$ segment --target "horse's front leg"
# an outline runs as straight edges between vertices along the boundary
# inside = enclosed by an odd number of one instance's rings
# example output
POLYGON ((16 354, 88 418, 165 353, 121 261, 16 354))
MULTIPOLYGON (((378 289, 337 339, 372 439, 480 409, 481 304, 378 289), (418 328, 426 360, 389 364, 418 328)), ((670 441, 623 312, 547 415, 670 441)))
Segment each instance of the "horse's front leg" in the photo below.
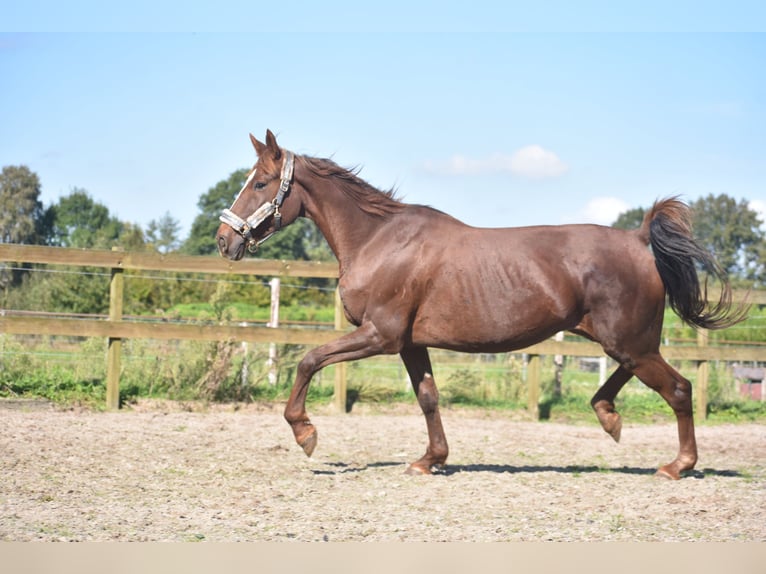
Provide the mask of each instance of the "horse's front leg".
POLYGON ((306 412, 305 405, 309 384, 314 374, 327 365, 364 358, 384 353, 381 338, 376 328, 370 323, 364 323, 356 330, 343 336, 336 340, 313 349, 307 353, 298 365, 296 377, 284 413, 285 418, 292 428, 296 441, 303 449, 307 456, 311 456, 317 444, 317 432, 306 412))
POLYGON ((432 373, 432 369, 427 349, 422 347, 403 349, 400 354, 408 373, 419 404, 426 420, 429 442, 426 452, 420 459, 410 464, 406 470, 407 474, 430 474, 432 469, 441 467, 445 464, 448 454, 448 447, 438 408, 438 393, 432 373))

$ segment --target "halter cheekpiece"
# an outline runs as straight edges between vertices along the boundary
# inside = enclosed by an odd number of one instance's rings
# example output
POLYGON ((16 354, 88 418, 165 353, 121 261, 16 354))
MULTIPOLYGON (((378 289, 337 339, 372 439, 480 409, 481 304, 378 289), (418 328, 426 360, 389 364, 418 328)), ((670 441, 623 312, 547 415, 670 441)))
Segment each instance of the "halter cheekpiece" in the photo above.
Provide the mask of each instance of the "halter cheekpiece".
MULTIPOLYGON (((229 209, 224 209, 219 219, 223 223, 228 225, 246 241, 248 250, 252 253, 256 251, 258 246, 268 239, 274 233, 281 229, 281 216, 280 209, 285 197, 288 193, 293 175, 294 165, 294 153, 284 150, 285 155, 280 176, 280 185, 277 193, 272 201, 264 203, 250 215, 247 219, 243 219, 229 209), (253 233, 267 218, 273 215, 273 232, 258 240, 253 237, 253 233)), ((255 175, 254 170, 234 200, 232 207, 251 183, 255 175)))

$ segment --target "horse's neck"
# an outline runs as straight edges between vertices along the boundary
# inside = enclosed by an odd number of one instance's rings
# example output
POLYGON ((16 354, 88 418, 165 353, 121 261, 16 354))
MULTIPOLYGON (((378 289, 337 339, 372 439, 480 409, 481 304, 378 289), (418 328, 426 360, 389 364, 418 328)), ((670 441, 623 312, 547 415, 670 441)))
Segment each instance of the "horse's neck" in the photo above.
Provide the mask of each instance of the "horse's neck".
POLYGON ((355 205, 342 191, 331 184, 325 183, 321 188, 315 187, 310 194, 310 201, 305 202, 306 215, 315 223, 327 241, 341 267, 341 272, 352 263, 361 246, 373 235, 383 220, 366 213, 355 205), (321 197, 321 203, 316 201, 316 197, 321 197))

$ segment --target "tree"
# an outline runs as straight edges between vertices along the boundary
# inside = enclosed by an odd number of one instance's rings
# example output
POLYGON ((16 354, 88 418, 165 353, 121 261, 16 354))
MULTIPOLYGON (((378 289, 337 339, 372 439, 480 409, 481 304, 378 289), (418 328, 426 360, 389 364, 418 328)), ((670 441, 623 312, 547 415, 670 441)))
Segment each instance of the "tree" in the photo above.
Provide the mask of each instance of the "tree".
MULTIPOLYGON (((48 243, 54 246, 99 249, 118 247, 131 250, 141 250, 144 244, 143 233, 138 226, 122 222, 110 214, 107 207, 91 198, 87 191, 75 188, 70 194, 61 198, 47 209, 43 217, 45 224, 48 243)), ((35 302, 35 306, 50 311, 89 313, 105 313, 108 309, 109 278, 102 268, 74 267, 57 267, 57 273, 47 274, 33 273, 26 277, 24 289, 18 289, 15 298, 19 305, 23 305, 22 297, 35 295, 30 300, 35 302)))
POLYGON ((747 201, 743 199, 738 202, 725 194, 715 196, 711 194, 689 204, 693 211, 694 232, 703 245, 713 253, 723 269, 731 275, 739 278, 763 281, 764 277, 763 260, 758 257, 763 249, 766 238, 757 213, 749 208, 747 201))
POLYGON ((41 188, 38 176, 27 167, 23 166, 5 166, 0 174, 0 243, 38 243, 41 239, 39 231, 41 222, 43 218, 43 206, 39 199, 41 188))
POLYGON ((180 249, 185 253, 192 255, 205 255, 217 253, 217 247, 215 239, 216 231, 220 223, 218 218, 224 209, 229 208, 244 184, 249 171, 245 169, 241 169, 234 172, 225 180, 220 181, 199 198, 197 205, 200 210, 200 214, 193 221, 189 236, 180 249))
POLYGON ((68 196, 60 198, 59 202, 51 206, 47 215, 50 224, 49 237, 49 243, 55 246, 85 248, 108 248, 119 245, 118 239, 126 226, 116 218, 111 216, 107 207, 93 200, 86 190, 74 188, 68 196))
MULTIPOLYGON (((39 199, 40 193, 40 184, 38 176, 27 167, 23 166, 5 166, 0 174, 0 243, 34 244, 41 242, 40 226, 42 221, 43 207, 39 199)), ((0 262, 0 287, 3 291, 3 299, 6 300, 10 286, 21 282, 23 273, 19 267, 14 267, 0 262)))
POLYGON ((617 219, 611 226, 616 228, 628 230, 631 229, 638 229, 640 226, 646 213, 646 209, 640 207, 634 208, 620 214, 617 219))
MULTIPOLYGON (((716 196, 711 194, 688 204, 692 211, 692 223, 694 235, 703 246, 713 253, 720 265, 730 276, 734 282, 766 283, 766 234, 757 213, 749 208, 747 200, 738 201, 724 194, 716 196)), ((626 229, 634 229, 639 227, 647 210, 643 208, 635 208, 619 215, 612 227, 626 229)))
POLYGON ((172 217, 168 211, 158 220, 153 220, 149 222, 146 232, 146 241, 155 247, 155 249, 161 253, 166 253, 177 250, 180 244, 178 234, 180 226, 179 222, 172 217))

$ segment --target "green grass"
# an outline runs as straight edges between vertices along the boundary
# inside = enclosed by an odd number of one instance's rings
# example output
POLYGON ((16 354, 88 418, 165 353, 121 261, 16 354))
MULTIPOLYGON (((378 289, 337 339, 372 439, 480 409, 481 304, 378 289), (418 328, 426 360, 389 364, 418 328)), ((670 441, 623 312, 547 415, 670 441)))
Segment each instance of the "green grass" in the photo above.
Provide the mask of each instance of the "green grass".
MULTIPOLYGON (((222 342, 129 340, 124 340, 120 393, 122 402, 126 404, 145 397, 187 401, 226 402, 246 401, 283 402, 288 398, 298 362, 309 348, 301 345, 279 345, 279 365, 276 384, 269 383, 268 345, 222 342)), ((101 338, 23 337, 0 335, 0 397, 40 397, 64 404, 78 404, 103 409, 105 397, 106 342, 101 338)), ((433 350, 431 356, 442 405, 513 411, 522 411, 528 402, 524 366, 519 355, 469 355, 433 350)), ((392 403, 414 404, 415 399, 404 368, 397 356, 383 356, 347 363, 348 394, 351 402, 387 404, 392 403)), ((581 370, 578 361, 568 360, 563 374, 561 398, 553 397, 553 361, 548 357, 543 359, 542 377, 544 382, 539 406, 542 419, 554 421, 596 423, 589 402, 598 387, 598 373, 581 370)), ((766 403, 742 399, 735 388, 730 371, 722 364, 711 363, 708 417, 709 422, 766 421, 766 403)), ((627 423, 646 423, 675 420, 671 410, 657 394, 633 378, 617 397, 616 406, 627 423)), ((317 373, 310 387, 308 403, 325 404, 333 400, 335 366, 331 366, 317 373)), ((681 364, 681 371, 693 381, 696 370, 693 363, 681 364)))
MULTIPOLYGON (((279 317, 281 321, 302 321, 334 323, 334 308, 314 305, 299 305, 280 306, 279 317)), ((270 308, 241 302, 235 302, 226 305, 223 311, 223 319, 230 321, 239 321, 268 322, 270 318, 270 308)), ((212 303, 187 303, 185 304, 178 304, 166 311, 167 316, 176 318, 206 320, 213 320, 216 316, 216 309, 212 303)))

